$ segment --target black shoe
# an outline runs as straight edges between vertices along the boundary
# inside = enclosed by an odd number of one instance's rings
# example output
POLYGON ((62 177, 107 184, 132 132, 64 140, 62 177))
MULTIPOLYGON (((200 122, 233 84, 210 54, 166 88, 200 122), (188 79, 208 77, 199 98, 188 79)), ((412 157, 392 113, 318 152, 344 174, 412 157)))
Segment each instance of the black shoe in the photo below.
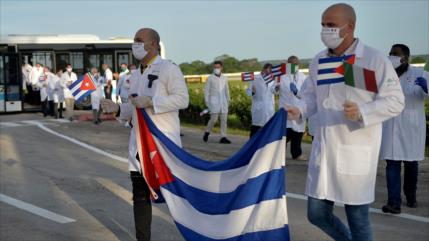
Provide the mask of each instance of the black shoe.
POLYGON ((98 124, 99 123, 102 123, 103 121, 101 119, 97 119, 98 124))
POLYGON ((417 202, 415 201, 413 202, 407 202, 406 206, 412 208, 417 208, 417 202))
POLYGON ((205 132, 203 138, 204 142, 207 142, 208 140, 209 135, 210 133, 209 132, 205 132))
POLYGON ((225 144, 231 144, 231 141, 226 138, 227 137, 223 137, 220 139, 220 143, 225 144))
POLYGON ((401 212, 401 208, 392 206, 393 205, 388 204, 382 207, 382 211, 385 213, 400 214, 401 212))

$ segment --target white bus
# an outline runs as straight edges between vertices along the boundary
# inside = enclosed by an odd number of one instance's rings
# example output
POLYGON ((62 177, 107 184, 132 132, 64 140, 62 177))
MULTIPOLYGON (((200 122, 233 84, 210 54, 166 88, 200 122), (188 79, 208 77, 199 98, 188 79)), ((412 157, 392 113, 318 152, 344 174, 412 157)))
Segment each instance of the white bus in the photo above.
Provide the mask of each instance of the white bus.
MULTIPOLYGON (((27 63, 33 66, 37 63, 50 67, 53 73, 61 69, 65 69, 66 64, 71 63, 73 70, 79 76, 87 72, 93 67, 97 67, 101 71, 101 65, 104 63, 109 64, 111 70, 116 74, 119 70, 120 64, 124 63, 128 65, 137 61, 132 57, 131 46, 134 39, 118 37, 114 37, 107 40, 101 40, 98 36, 92 35, 66 35, 9 35, 0 37, 0 113, 5 112, 9 112, 32 111, 40 109, 40 100, 38 91, 27 91, 30 93, 24 93, 23 88, 21 65, 27 63)), ((81 103, 81 107, 86 107, 90 105, 90 100, 88 99, 81 103)), ((165 57, 165 48, 161 42, 162 57, 165 57)), ((116 92, 114 88, 112 95, 113 100, 116 92)), ((116 83, 112 83, 115 89, 116 83)))

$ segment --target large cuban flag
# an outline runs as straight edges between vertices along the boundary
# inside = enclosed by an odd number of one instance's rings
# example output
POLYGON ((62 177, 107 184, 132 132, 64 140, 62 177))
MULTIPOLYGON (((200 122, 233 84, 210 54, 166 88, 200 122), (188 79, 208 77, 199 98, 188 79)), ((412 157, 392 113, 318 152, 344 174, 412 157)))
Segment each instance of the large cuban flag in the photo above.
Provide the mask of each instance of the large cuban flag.
POLYGON ((176 145, 160 131, 152 121, 144 109, 136 109, 136 115, 138 123, 135 127, 142 173, 147 182, 153 198, 157 201, 165 200, 173 218, 179 230, 186 240, 201 240, 205 241, 224 240, 232 241, 259 240, 267 241, 290 240, 289 233, 285 194, 285 154, 287 113, 282 109, 275 114, 271 120, 236 153, 226 160, 216 161, 203 160, 187 152, 176 145))

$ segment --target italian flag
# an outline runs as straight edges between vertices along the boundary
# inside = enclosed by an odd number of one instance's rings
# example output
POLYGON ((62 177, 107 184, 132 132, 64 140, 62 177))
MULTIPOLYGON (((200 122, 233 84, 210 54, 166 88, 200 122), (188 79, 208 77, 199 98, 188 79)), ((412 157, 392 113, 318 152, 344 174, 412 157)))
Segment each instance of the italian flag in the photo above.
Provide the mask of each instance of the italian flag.
POLYGON ((295 64, 287 63, 286 66, 286 70, 285 72, 289 74, 294 74, 296 73, 298 68, 296 67, 299 67, 295 64))
POLYGON ((343 65, 337 68, 337 73, 344 75, 345 84, 353 87, 365 90, 376 93, 378 93, 378 89, 375 74, 375 72, 358 66, 354 64, 350 64, 349 62, 343 62, 343 65))

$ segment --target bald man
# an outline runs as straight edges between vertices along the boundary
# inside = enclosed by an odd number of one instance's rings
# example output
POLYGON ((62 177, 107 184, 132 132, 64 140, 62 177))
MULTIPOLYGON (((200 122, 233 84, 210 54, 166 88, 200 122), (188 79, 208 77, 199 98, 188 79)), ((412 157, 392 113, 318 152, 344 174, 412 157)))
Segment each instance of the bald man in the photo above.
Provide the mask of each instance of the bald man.
POLYGON ((322 15, 322 23, 321 39, 327 48, 315 56, 310 64, 308 81, 301 92, 301 100, 294 106, 286 106, 288 113, 288 118, 301 121, 316 114, 318 124, 316 129, 309 163, 306 190, 308 197, 308 218, 310 222, 318 227, 335 240, 362 240, 369 241, 373 239, 369 216, 369 204, 373 202, 382 130, 382 122, 400 114, 404 106, 404 98, 398 77, 392 65, 384 55, 378 51, 365 45, 362 41, 354 36, 356 21, 356 15, 352 7, 346 4, 336 4, 327 8, 322 15), (353 58, 349 55, 355 55, 354 65, 374 71, 376 91, 369 91, 365 89, 345 85, 343 76, 327 70, 340 66, 345 59, 353 58), (344 204, 349 226, 344 225, 340 219, 333 214, 333 208, 335 202, 344 204))
MULTIPOLYGON (((128 103, 117 104, 110 100, 106 99, 102 100, 102 107, 104 111, 111 113, 117 113, 116 115, 120 120, 127 121, 131 119, 135 107, 144 108, 152 120, 161 131, 172 141, 181 147, 180 132, 180 122, 178 114, 179 109, 187 108, 189 101, 188 90, 182 73, 179 67, 170 61, 162 59, 159 55, 160 45, 160 38, 158 34, 155 30, 148 28, 141 28, 135 35, 134 42, 132 46, 132 50, 134 57, 140 61, 139 69, 133 72, 129 80, 129 92, 130 94, 128 103)), ((133 190, 133 204, 136 233, 137 240, 150 240, 151 232, 151 225, 152 213, 149 189, 142 175, 137 153, 137 147, 135 131, 131 130, 129 145, 129 167, 133 190)), ((134 127, 137 124, 135 118, 132 121, 134 127)))

